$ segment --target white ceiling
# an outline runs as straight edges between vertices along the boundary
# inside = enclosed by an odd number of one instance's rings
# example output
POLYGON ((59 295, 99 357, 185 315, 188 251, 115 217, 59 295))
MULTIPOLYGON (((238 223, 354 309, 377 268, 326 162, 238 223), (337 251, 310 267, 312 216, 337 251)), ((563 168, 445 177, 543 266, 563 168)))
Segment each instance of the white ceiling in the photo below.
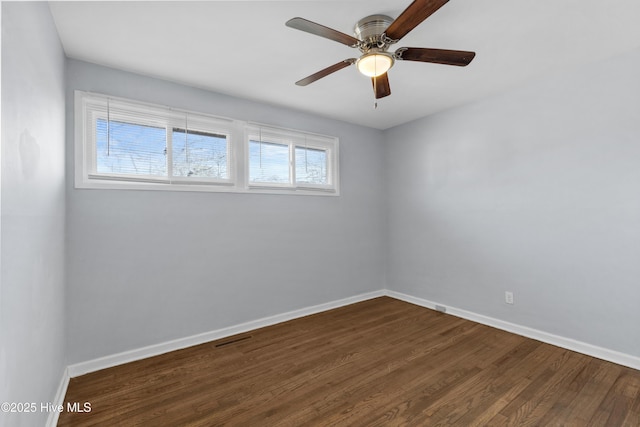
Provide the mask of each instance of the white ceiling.
POLYGON ((135 2, 51 2, 51 9, 65 52, 69 57, 178 82, 234 96, 292 108, 375 128, 384 129, 495 93, 501 92, 543 75, 580 66, 640 47, 640 0, 452 0, 410 33, 395 46, 424 47, 475 51, 478 55, 468 67, 460 67, 399 61, 389 72, 392 95, 379 101, 376 109, 370 80, 349 67, 305 87, 297 87, 294 82, 341 60, 358 56, 359 51, 333 41, 289 28, 284 25, 289 18, 300 16, 351 35, 355 22, 367 15, 381 13, 395 17, 408 6, 411 0, 321 1, 262 1, 135 2))

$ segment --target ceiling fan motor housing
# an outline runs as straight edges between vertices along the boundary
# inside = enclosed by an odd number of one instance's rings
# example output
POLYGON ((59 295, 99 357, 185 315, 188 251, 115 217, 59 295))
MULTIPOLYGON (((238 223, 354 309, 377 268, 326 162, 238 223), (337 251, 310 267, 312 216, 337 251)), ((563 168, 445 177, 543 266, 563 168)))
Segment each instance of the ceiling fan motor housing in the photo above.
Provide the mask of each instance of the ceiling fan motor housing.
POLYGON ((360 48, 365 53, 372 48, 376 48, 384 50, 389 47, 389 40, 385 40, 383 36, 385 31, 394 20, 390 17, 386 15, 377 14, 365 17, 358 21, 354 28, 354 32, 357 38, 362 41, 360 48))

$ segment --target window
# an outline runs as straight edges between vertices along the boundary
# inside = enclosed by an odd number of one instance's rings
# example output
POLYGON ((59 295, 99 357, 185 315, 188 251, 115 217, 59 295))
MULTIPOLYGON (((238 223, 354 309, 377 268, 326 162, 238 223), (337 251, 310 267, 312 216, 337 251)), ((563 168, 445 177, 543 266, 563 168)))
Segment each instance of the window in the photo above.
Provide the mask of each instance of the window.
POLYGON ((160 189, 171 190, 257 192, 299 194, 338 194, 338 142, 337 138, 254 124, 100 95, 76 91, 76 188, 160 189))
POLYGON ((336 140, 332 138, 277 129, 256 126, 249 128, 248 146, 249 152, 249 185, 255 187, 298 188, 309 190, 330 191, 334 188, 335 173, 336 140))
POLYGON ((85 182, 118 181, 143 184, 153 183, 167 185, 173 184, 186 185, 195 184, 232 185, 231 172, 232 148, 231 139, 232 121, 159 107, 139 104, 103 96, 81 93, 79 101, 82 106, 83 139, 82 154, 82 178, 85 182))

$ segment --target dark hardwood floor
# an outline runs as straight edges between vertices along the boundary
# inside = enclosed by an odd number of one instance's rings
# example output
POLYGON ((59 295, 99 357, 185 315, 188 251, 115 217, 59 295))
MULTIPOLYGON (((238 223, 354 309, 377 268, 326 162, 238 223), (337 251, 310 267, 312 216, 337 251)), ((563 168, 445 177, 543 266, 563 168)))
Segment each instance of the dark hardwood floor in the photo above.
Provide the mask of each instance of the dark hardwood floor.
POLYGON ((228 425, 259 426, 313 426, 317 425, 390 426, 402 425, 419 426, 640 426, 640 371, 635 370, 386 297, 382 297, 257 330, 244 334, 85 375, 71 380, 66 397, 66 402, 91 402, 91 413, 61 413, 58 426, 205 426, 228 425))

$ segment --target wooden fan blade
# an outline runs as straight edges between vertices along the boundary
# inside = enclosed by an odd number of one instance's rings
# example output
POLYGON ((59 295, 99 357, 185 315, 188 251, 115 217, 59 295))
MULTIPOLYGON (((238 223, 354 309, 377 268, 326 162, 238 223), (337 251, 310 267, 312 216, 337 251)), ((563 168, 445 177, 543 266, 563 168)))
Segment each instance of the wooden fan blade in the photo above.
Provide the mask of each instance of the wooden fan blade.
POLYGON ((403 60, 425 62, 459 66, 466 66, 472 61, 475 56, 475 52, 424 48, 401 48, 396 51, 396 58, 403 60))
POLYGON ((359 40, 351 36, 333 29, 299 17, 295 17, 286 22, 286 26, 320 36, 346 45, 352 47, 357 47, 359 40))
POLYGON ((390 95, 391 93, 387 72, 377 77, 372 77, 372 82, 376 100, 390 95))
POLYGON ((298 81, 295 84, 299 86, 305 86, 316 81, 333 73, 349 66, 355 63, 356 59, 347 59, 335 64, 328 67, 305 78, 298 81))
POLYGON ((399 40, 407 34, 427 18, 437 11, 441 7, 450 0, 414 0, 391 24, 387 29, 385 33, 392 40, 399 40))

